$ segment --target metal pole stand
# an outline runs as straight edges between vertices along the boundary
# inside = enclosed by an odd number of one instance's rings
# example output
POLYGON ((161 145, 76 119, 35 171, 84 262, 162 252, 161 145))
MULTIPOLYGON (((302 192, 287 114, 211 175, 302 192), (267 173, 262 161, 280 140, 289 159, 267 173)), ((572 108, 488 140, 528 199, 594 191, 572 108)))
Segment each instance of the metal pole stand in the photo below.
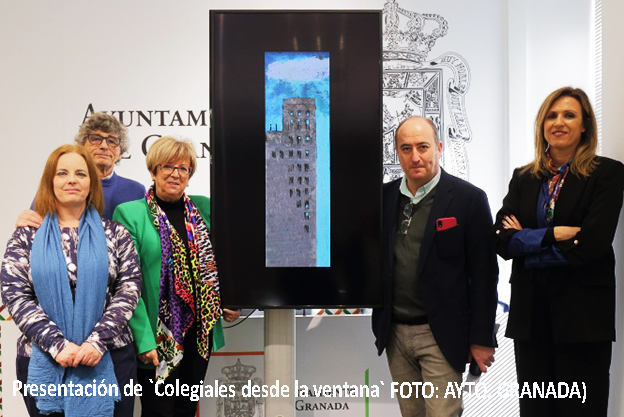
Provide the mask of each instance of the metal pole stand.
POLYGON ((265 329, 265 345, 264 366, 265 380, 264 384, 270 387, 277 384, 281 394, 276 397, 270 396, 266 398, 265 407, 265 417, 295 417, 295 409, 294 405, 296 396, 295 389, 295 340, 296 336, 295 323, 295 310, 275 309, 268 309, 264 311, 265 329), (288 396, 283 396, 281 389, 284 385, 288 386, 288 396))

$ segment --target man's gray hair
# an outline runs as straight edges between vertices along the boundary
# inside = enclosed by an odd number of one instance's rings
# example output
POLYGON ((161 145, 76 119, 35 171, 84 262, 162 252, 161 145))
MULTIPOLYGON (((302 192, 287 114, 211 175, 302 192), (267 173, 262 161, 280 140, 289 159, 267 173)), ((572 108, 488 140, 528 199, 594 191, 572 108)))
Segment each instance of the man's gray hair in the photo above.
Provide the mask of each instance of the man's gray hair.
POLYGON ((431 119, 425 117, 417 116, 411 116, 407 118, 402 120, 395 131, 394 138, 394 143, 395 149, 397 146, 397 139, 398 133, 402 126, 408 121, 414 119, 422 119, 426 121, 431 127, 434 133, 435 145, 438 146, 440 142, 439 133, 437 128, 431 119))
POLYGON ((101 112, 95 112, 80 126, 78 133, 75 137, 75 142, 81 145, 85 144, 87 134, 91 133, 94 131, 98 130, 108 134, 112 134, 118 136, 120 141, 120 154, 122 155, 129 149, 129 140, 127 134, 127 128, 117 120, 114 116, 101 112))

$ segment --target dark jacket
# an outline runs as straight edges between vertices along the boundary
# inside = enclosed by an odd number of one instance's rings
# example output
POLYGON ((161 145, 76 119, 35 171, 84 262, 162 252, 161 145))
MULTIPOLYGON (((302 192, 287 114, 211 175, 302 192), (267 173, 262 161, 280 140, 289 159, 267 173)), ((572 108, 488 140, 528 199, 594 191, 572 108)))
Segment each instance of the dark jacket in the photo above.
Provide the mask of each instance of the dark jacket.
MULTIPOLYGON (((531 269, 525 268, 523 256, 513 260, 511 279, 511 304, 506 336, 525 341, 531 341, 533 320, 548 321, 552 331, 552 341, 559 343, 609 341, 615 339, 615 259, 612 244, 623 199, 624 181, 624 164, 608 158, 597 157, 598 167, 586 178, 569 173, 564 182, 554 209, 553 226, 577 226, 582 229, 573 239, 555 243, 571 265, 531 269)), ((537 206, 542 180, 519 168, 514 171, 503 206, 496 216, 494 234, 497 254, 508 260, 506 252, 507 243, 516 230, 502 228, 503 216, 513 214, 524 228, 537 228, 537 206)), ((553 234, 552 230, 548 230, 546 236, 553 234)))
MULTIPOLYGON (((470 344, 495 347, 494 326, 497 302, 498 265, 490 237, 492 220, 486 195, 483 191, 469 183, 442 171, 427 223, 419 257, 419 287, 434 338, 448 362, 459 372, 464 372, 470 344), (442 231, 436 231, 436 219, 455 216, 458 226, 442 231)), ((397 226, 400 179, 384 185, 383 218, 383 276, 385 288, 384 308, 374 310, 372 323, 379 355, 386 347, 392 316, 392 299, 394 244, 397 226)))

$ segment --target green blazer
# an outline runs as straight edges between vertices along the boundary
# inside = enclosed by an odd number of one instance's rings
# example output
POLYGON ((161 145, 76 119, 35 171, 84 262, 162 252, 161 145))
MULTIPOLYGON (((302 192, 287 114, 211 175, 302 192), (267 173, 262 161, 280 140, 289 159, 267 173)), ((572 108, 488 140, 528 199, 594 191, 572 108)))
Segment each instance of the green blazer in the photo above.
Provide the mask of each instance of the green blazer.
MULTIPOLYGON (((160 237, 153 223, 153 219, 146 200, 141 199, 122 204, 117 207, 113 215, 113 220, 122 223, 127 228, 131 235, 135 245, 140 262, 143 279, 142 291, 140 299, 129 324, 133 334, 136 351, 140 354, 156 348, 156 326, 158 313, 161 266, 161 246, 160 237)), ((198 209, 209 229, 210 227, 210 199, 203 196, 189 196, 198 209)), ((225 344, 221 320, 218 320, 213 330, 213 350, 217 350, 225 344)), ((145 365, 139 362, 138 366, 144 368, 153 368, 153 365, 145 365)))

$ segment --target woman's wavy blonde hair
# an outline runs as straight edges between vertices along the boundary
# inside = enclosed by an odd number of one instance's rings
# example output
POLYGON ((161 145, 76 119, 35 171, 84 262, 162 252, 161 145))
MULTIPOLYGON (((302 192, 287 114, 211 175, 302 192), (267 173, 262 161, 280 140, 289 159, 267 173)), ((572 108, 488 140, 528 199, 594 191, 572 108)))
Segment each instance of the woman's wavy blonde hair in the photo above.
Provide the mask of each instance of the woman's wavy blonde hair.
POLYGON ((539 178, 546 176, 548 172, 547 167, 548 163, 546 152, 548 144, 545 138, 544 131, 544 122, 550 109, 556 100, 562 97, 571 97, 577 100, 581 106, 582 110, 582 114, 583 126, 586 130, 581 135, 581 139, 571 163, 570 170, 573 174, 586 177, 590 175, 596 167, 597 163, 595 157, 598 143, 597 126, 594 112, 587 94, 581 88, 563 87, 551 93, 542 104, 537 114, 535 122, 535 159, 523 168, 522 172, 529 172, 533 175, 539 178))

